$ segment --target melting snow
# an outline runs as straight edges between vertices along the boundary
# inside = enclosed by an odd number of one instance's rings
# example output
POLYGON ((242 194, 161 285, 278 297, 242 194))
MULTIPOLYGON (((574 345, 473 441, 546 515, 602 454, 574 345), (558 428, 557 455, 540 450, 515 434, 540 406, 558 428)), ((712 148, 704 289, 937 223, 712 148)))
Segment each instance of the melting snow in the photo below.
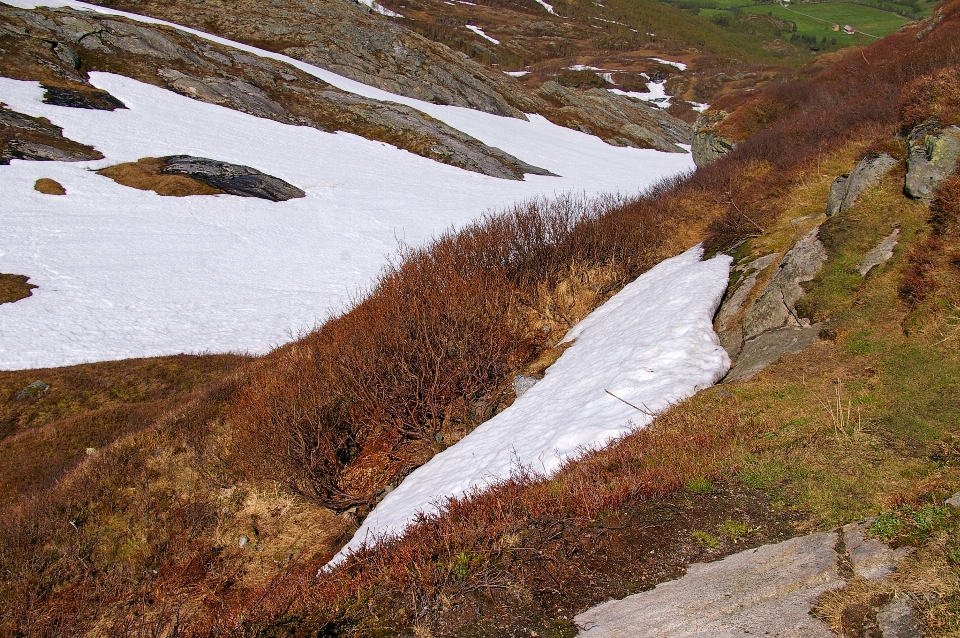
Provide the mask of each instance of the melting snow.
MULTIPOLYGON (((200 35, 256 54, 288 62, 340 88, 377 99, 407 104, 479 139, 562 177, 529 176, 522 182, 497 179, 431 161, 385 144, 344 133, 330 134, 262 119, 111 74, 93 73, 90 80, 131 107, 110 113, 42 104, 42 89, 34 82, 0 79, 0 99, 15 110, 52 120, 69 138, 95 146, 107 159, 80 163, 14 161, 0 168, 0 271, 27 275, 38 287, 28 299, 0 306, 0 370, 76 364, 89 361, 207 351, 266 351, 309 329, 339 309, 371 281, 401 240, 418 246, 449 226, 464 224, 483 213, 529 197, 564 192, 635 192, 663 177, 693 168, 689 155, 613 147, 594 137, 552 124, 538 115, 522 120, 404 98, 288 58, 204 34, 200 35), (121 186, 89 170, 127 161, 183 153, 247 165, 281 178, 307 191, 307 198, 280 203, 230 196, 166 197, 121 186), (67 196, 40 195, 32 186, 39 177, 54 178, 67 188, 67 196)), ((56 2, 112 14, 121 13, 78 3, 56 2)))
POLYGON ((543 0, 534 0, 543 7, 544 7, 547 12, 553 15, 557 15, 552 5, 547 3, 543 0))
POLYGON ((465 27, 485 39, 495 44, 500 44, 500 41, 484 33, 478 26, 466 24, 465 27))
POLYGON ((676 67, 677 68, 682 71, 688 67, 685 63, 670 61, 664 59, 652 57, 648 59, 650 59, 659 63, 676 67))
POLYGON ((510 407, 476 428, 472 433, 413 472, 373 510, 351 540, 331 562, 333 566, 362 544, 400 533, 421 512, 432 513, 446 501, 505 478, 520 465, 548 476, 566 460, 584 449, 598 447, 652 421, 653 415, 715 383, 729 369, 730 361, 713 330, 712 318, 727 286, 730 258, 725 255, 701 262, 702 248, 696 247, 649 270, 570 330, 563 341, 574 342, 547 372, 545 378, 524 393, 510 407))
POLYGON ((505 71, 504 73, 513 77, 522 77, 529 74, 531 72, 527 71, 505 71))
POLYGON ((665 109, 669 107, 670 103, 670 96, 666 93, 665 86, 665 81, 659 82, 648 82, 648 92, 624 91, 620 89, 607 89, 612 92, 621 95, 632 97, 652 103, 660 108, 665 109))

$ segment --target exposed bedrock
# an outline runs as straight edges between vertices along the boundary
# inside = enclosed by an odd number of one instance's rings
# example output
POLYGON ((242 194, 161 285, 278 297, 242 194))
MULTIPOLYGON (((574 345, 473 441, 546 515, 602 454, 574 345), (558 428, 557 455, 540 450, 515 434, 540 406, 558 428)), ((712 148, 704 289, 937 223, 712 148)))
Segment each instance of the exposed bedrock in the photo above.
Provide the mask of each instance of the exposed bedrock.
POLYGON ((275 201, 284 201, 305 196, 305 192, 283 180, 246 166, 233 164, 215 160, 184 155, 166 157, 166 166, 162 169, 163 173, 184 175, 205 183, 212 187, 237 196, 254 197, 275 201))
POLYGON ((879 185, 886 174, 890 172, 898 163, 896 159, 885 153, 871 153, 864 157, 849 175, 839 177, 832 183, 826 211, 829 217, 847 210, 855 206, 864 192, 879 185))
POLYGON ((778 254, 765 255, 738 268, 745 274, 736 288, 729 293, 717 316, 716 327, 722 344, 735 362, 725 381, 745 380, 751 378, 786 353, 798 353, 818 340, 821 326, 808 321, 797 314, 796 303, 804 293, 802 283, 813 279, 825 263, 827 256, 826 249, 818 237, 818 227, 802 238, 784 255, 777 268, 759 294, 755 293, 759 281, 774 262, 779 258, 778 254))
POLYGON ((668 152, 686 152, 676 144, 690 144, 690 127, 659 109, 632 98, 615 94, 603 89, 596 88, 585 91, 578 91, 566 88, 553 81, 547 81, 540 88, 537 93, 557 106, 556 118, 569 117, 570 121, 563 124, 589 134, 593 134, 613 145, 656 149, 668 152))
POLYGON ((724 111, 708 111, 698 115, 693 127, 691 150, 695 164, 699 167, 705 166, 719 159, 734 149, 735 145, 730 139, 718 134, 718 126, 728 114, 724 111))
POLYGON ((88 71, 109 71, 175 91, 186 96, 288 124, 307 126, 326 131, 344 131, 387 143, 437 161, 498 178, 521 180, 525 173, 549 175, 548 171, 528 164, 412 108, 344 92, 288 64, 247 54, 170 28, 150 26, 119 18, 68 9, 23 10, 0 5, 0 47, 6 51, 0 58, 0 76, 43 82, 49 103, 85 108, 119 108, 123 103, 88 83, 88 71))
POLYGON ((103 155, 95 149, 66 138, 62 134, 62 128, 53 125, 41 118, 36 118, 8 109, 0 105, 0 165, 9 164, 12 159, 43 161, 81 161, 102 159, 103 155))
POLYGON ((389 18, 371 11, 365 5, 347 0, 319 0, 276 3, 265 0, 243 0, 239 3, 222 0, 199 0, 188 3, 168 2, 164 0, 96 0, 96 3, 156 17, 285 54, 355 80, 393 93, 434 103, 467 107, 498 115, 526 119, 526 113, 537 113, 560 125, 594 134, 610 144, 672 150, 673 132, 678 128, 684 129, 680 143, 689 144, 685 123, 644 104, 633 108, 622 105, 631 99, 573 90, 577 98, 562 105, 540 93, 534 93, 498 69, 486 67, 462 53, 428 39, 389 18))
POLYGON ((929 204, 937 187, 945 180, 956 172, 960 158, 960 127, 954 126, 943 128, 936 121, 930 121, 915 128, 908 137, 909 149, 905 182, 905 193, 909 196, 929 204))

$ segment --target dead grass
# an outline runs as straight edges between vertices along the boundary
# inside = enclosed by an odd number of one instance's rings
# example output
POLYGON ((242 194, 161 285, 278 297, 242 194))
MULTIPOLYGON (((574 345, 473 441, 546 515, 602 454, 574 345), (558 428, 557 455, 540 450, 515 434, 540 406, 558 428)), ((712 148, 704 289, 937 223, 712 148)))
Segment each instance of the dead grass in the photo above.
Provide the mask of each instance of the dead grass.
POLYGON ((37 288, 38 286, 28 283, 30 278, 22 275, 8 274, 0 273, 0 304, 5 303, 12 303, 31 296, 32 290, 37 288))
POLYGON ((119 164, 100 169, 96 173, 110 178, 120 184, 141 190, 148 190, 153 191, 160 195, 181 197, 195 195, 209 195, 222 194, 222 191, 190 177, 183 175, 170 175, 162 173, 165 163, 165 158, 151 158, 147 157, 137 161, 119 164))
POLYGON ((65 195, 67 190, 58 182, 50 178, 39 178, 34 185, 35 190, 42 193, 52 195, 65 195))

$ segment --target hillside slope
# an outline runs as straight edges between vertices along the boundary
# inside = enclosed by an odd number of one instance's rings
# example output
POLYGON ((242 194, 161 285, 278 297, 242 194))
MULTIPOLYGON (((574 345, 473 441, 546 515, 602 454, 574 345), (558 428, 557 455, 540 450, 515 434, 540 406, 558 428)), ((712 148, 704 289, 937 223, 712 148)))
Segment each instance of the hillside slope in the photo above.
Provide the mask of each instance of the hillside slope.
MULTIPOLYGON (((794 81, 724 101, 718 132, 736 144, 731 152, 687 177, 660 184, 641 197, 593 200, 560 198, 515 207, 406 252, 361 302, 302 338, 237 368, 222 360, 206 384, 139 396, 159 402, 77 462, 76 446, 59 449, 55 484, 37 480, 2 509, 2 628, 11 634, 239 633, 273 635, 575 635, 570 618, 596 602, 644 589, 682 573, 687 564, 810 530, 877 515, 876 536, 917 548, 918 562, 905 581, 929 635, 948 636, 960 625, 957 518, 940 504, 960 487, 958 456, 957 254, 960 206, 957 177, 944 181, 924 200, 904 196, 908 165, 960 120, 960 5, 950 1, 934 17, 874 45, 808 69, 794 81), (316 574, 377 502, 411 471, 513 402, 515 375, 540 376, 563 354, 560 336, 635 277, 699 241, 737 260, 729 296, 759 301, 789 252, 809 236, 822 242, 822 267, 802 285, 792 318, 818 326, 814 345, 783 357, 760 374, 696 395, 641 430, 567 465, 550 479, 522 472, 492 489, 460 499, 383 546, 360 551, 328 574, 316 574), (885 153, 888 171, 827 218, 834 182, 885 153), (899 227, 891 258, 862 275, 862 259, 895 231, 899 227)), ((10 415, 22 455, 38 454, 64 427, 55 389, 19 396, 31 373, 6 373, 10 415)), ((853 589, 823 618, 850 636, 872 631, 874 606, 894 593, 866 588, 860 598, 853 589)))

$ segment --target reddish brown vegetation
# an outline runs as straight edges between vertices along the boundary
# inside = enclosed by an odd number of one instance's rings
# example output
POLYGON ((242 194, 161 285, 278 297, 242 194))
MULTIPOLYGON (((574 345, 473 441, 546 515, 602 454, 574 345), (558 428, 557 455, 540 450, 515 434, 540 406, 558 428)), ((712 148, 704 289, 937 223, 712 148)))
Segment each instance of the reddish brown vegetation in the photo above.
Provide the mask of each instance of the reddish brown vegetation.
MULTIPOLYGON (((250 481, 272 479, 319 504, 337 508, 371 504, 378 488, 397 480, 440 448, 434 437, 457 425, 468 429, 494 412, 509 395, 508 379, 554 345, 553 341, 576 316, 565 317, 547 304, 575 271, 604 273, 591 284, 594 304, 663 257, 701 239, 710 223, 712 246, 722 248, 758 231, 780 213, 781 197, 817 160, 849 143, 888 138, 901 128, 903 105, 926 77, 960 61, 960 25, 954 4, 944 8, 944 22, 918 40, 909 30, 850 55, 809 79, 782 84, 745 103, 726 125, 751 136, 724 160, 635 200, 535 202, 442 237, 429 249, 405 251, 400 264, 385 271, 368 297, 302 340, 270 354, 237 375, 130 415, 137 424, 129 430, 115 411, 101 414, 110 432, 136 432, 73 466, 55 465, 60 482, 0 511, 0 567, 7 572, 0 591, 0 631, 57 635, 99 629, 112 633, 270 631, 275 633, 346 632, 366 615, 373 625, 408 626, 445 605, 444 597, 517 586, 520 590, 559 575, 547 563, 515 559, 526 541, 561 521, 563 530, 583 530, 612 510, 674 492, 691 480, 718 477, 740 437, 753 435, 753 427, 728 406, 704 403, 662 416, 651 429, 628 437, 607 451, 591 453, 548 482, 520 474, 487 493, 464 498, 378 551, 361 552, 330 577, 312 578, 328 554, 290 562, 266 588, 243 585, 244 560, 215 541, 221 513, 216 490, 236 486, 238 466, 250 481)), ((937 210, 956 212, 955 183, 942 192, 937 210)), ((86 417, 62 416, 83 429, 95 422, 86 417)))
MULTIPOLYGON (((907 303, 916 306, 940 290, 955 294, 959 292, 955 283, 960 279, 960 176, 954 176, 941 185, 932 204, 931 233, 908 255, 909 264, 903 275, 900 286, 900 295, 907 303), (940 273, 949 273, 950 280, 944 281, 940 273)), ((960 298, 953 301, 960 303, 960 298)))
POLYGON ((250 473, 269 476, 323 505, 340 509, 369 502, 376 489, 395 480, 432 455, 435 435, 457 422, 471 427, 494 412, 505 380, 553 344, 541 328, 545 321, 538 305, 541 286, 555 287, 574 265, 613 265, 607 287, 615 289, 653 264, 659 242, 655 205, 660 192, 635 202, 595 202, 570 198, 532 202, 503 215, 491 216, 459 232, 448 232, 427 249, 406 250, 399 265, 386 270, 369 296, 351 310, 300 341, 265 358, 245 387, 232 419, 240 424, 239 457, 247 460, 250 473))

